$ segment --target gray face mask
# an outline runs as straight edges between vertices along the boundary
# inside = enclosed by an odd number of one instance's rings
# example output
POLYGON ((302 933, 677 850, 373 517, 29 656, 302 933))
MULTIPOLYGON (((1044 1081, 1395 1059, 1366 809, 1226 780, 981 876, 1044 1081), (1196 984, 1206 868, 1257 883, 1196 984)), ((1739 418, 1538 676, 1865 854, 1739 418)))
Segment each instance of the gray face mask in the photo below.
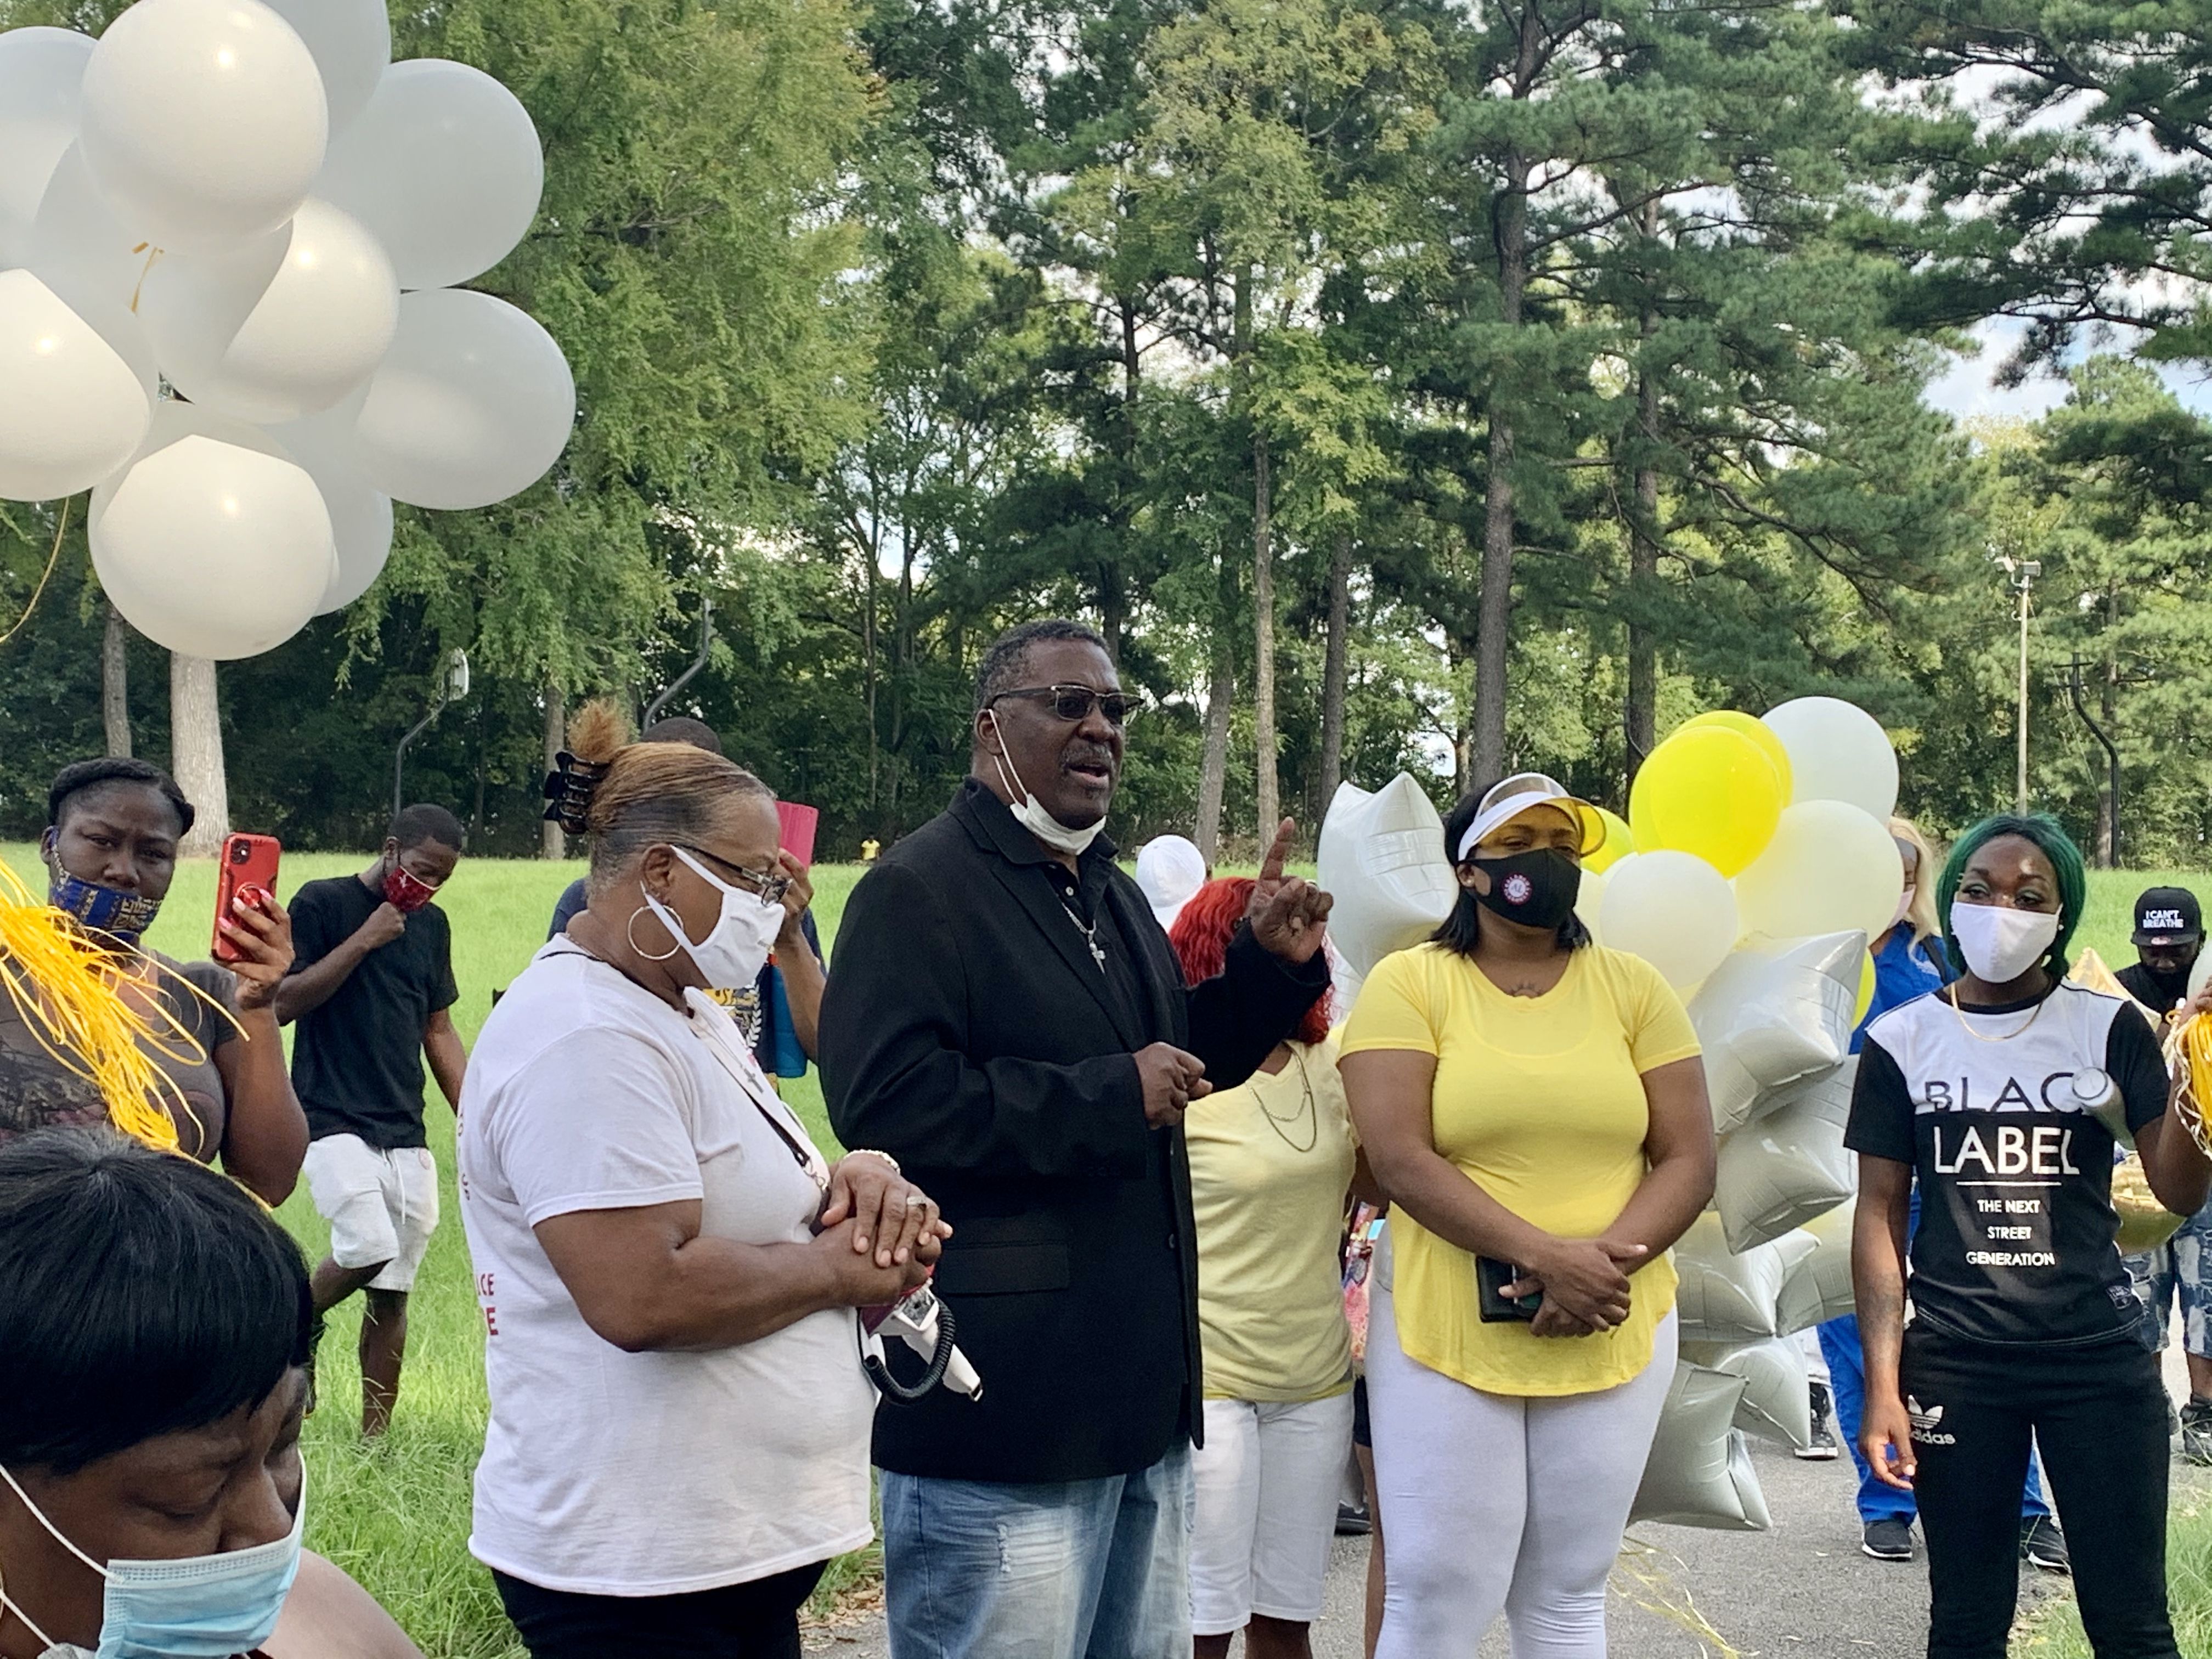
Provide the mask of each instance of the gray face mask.
POLYGON ((1020 802, 1009 807, 1017 820, 1044 845, 1071 855, 1081 855, 1103 830, 1103 818, 1084 829, 1070 828, 1054 817, 1029 790, 1009 759, 1002 755, 992 757, 1003 786, 1020 802))

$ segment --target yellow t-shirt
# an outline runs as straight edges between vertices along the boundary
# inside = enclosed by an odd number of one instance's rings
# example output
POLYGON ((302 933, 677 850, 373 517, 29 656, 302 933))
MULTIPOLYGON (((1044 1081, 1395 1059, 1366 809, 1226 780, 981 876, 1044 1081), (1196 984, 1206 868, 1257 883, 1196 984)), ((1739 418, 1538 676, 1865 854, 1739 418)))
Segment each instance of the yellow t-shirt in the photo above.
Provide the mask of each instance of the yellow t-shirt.
POLYGON ((1199 1306, 1206 1398, 1288 1402, 1308 1401, 1341 1394, 1351 1387, 1352 1366, 1338 1252, 1355 1156, 1347 1106, 1331 1047, 1291 1043, 1291 1059, 1279 1074, 1255 1072, 1248 1082, 1193 1102, 1184 1121, 1199 1249, 1199 1306))
MULTIPOLYGON (((1645 1176, 1649 1111, 1640 1074, 1700 1053, 1680 999, 1643 959, 1594 945, 1575 951, 1558 986, 1540 999, 1513 997, 1494 985, 1473 962, 1432 943, 1387 957, 1367 979, 1343 1035, 1342 1053, 1410 1049, 1437 1057, 1431 1128, 1436 1149, 1514 1214, 1561 1237, 1595 1237, 1614 1221, 1645 1176)), ((1479 1389, 1504 1395, 1557 1396, 1604 1390, 1638 1375, 1650 1361, 1655 1328, 1674 1304, 1676 1278, 1670 1257, 1659 1258, 1632 1274, 1630 1317, 1613 1331, 1582 1338, 1536 1338, 1522 1322, 1481 1322, 1471 1253, 1436 1237, 1401 1210, 1393 1212, 1393 1303, 1401 1347, 1418 1362, 1479 1389)))

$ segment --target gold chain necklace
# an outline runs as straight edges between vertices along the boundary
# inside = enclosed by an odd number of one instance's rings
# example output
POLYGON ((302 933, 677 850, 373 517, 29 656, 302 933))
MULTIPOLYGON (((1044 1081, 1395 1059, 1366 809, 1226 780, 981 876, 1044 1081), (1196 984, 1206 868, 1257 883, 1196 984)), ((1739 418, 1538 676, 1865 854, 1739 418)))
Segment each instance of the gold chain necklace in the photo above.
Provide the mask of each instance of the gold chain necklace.
POLYGON ((2014 1030, 1996 1036, 1984 1036, 1974 1030, 1958 1000, 1956 983, 1947 988, 1943 999, 1951 1006, 1963 1032, 1972 1040, 1984 1043, 1996 1044, 2008 1042, 2024 1035, 2036 1023, 2044 1009, 2055 997, 2058 988, 2056 984, 2040 999, 2027 1020, 2014 1030))
POLYGON ((1318 1145, 1318 1104, 1304 1060, 1298 1047, 1289 1044, 1291 1054, 1298 1069, 1302 1088, 1301 1106, 1285 1117, 1278 1119, 1268 1109, 1262 1093, 1255 1087, 1255 1097, 1262 1115, 1279 1140, 1300 1155, 1310 1154, 1318 1145), (1302 1114, 1310 1119, 1310 1134, 1306 1144, 1300 1147, 1285 1132, 1284 1125, 1294 1125, 1302 1114))

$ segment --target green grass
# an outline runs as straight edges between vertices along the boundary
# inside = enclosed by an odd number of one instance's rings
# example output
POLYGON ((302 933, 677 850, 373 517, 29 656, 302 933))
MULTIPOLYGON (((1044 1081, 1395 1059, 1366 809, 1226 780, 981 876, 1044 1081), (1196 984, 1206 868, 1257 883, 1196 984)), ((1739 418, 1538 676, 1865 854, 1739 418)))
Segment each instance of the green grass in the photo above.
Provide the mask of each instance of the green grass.
MULTIPOLYGON (((2212 1655, 2212 1487, 2186 1481, 2185 1472, 2177 1467, 2169 1513, 2167 1575, 2178 1650, 2185 1656, 2212 1655)), ((2070 1597, 2051 1603, 2022 1636, 2017 1650, 2023 1659, 2094 1659, 2074 1601, 2070 1597)))
MULTIPOLYGON (((402 1623, 432 1659, 520 1659, 488 1575, 466 1553, 472 1474, 486 1422, 480 1322, 453 1185, 452 1117, 433 1088, 428 1122, 441 1170, 444 1215, 415 1293, 404 1388, 392 1433, 381 1444, 364 1449, 358 1442, 357 1301, 333 1315, 319 1369, 322 1403, 306 1439, 313 1494, 307 1541, 354 1573, 402 1623)), ((460 1000, 454 1015, 465 1038, 472 1041, 489 1009, 491 992, 514 980, 541 943, 555 899, 581 865, 466 860, 441 902, 452 919, 460 1000)), ((2212 1652, 2212 1517, 2184 1505, 2177 1509, 2173 1570, 2177 1607, 2197 1620, 2184 1652, 2212 1652)), ((2091 904, 2077 938, 2118 967, 2130 961, 2129 906, 2142 886, 2192 882, 2185 872, 2091 872, 2091 904)), ((186 960, 206 956, 215 882, 212 862, 184 866, 150 942, 186 960)), ((824 866, 815 872, 817 923, 830 943, 860 866, 824 866)), ((304 880, 360 870, 365 856, 304 855, 287 858, 279 890, 287 896, 304 880)), ((313 1258, 324 1252, 327 1233, 302 1188, 280 1213, 313 1258)), ((789 1098, 825 1146, 834 1146, 815 1078, 787 1085, 789 1098)), ((872 1571, 872 1552, 841 1562, 818 1600, 825 1603, 872 1571)), ((32 848, 16 844, 0 852, 40 891, 44 879, 32 848)), ((2056 1621, 2043 1638, 2053 1659, 2087 1652, 2056 1621)))

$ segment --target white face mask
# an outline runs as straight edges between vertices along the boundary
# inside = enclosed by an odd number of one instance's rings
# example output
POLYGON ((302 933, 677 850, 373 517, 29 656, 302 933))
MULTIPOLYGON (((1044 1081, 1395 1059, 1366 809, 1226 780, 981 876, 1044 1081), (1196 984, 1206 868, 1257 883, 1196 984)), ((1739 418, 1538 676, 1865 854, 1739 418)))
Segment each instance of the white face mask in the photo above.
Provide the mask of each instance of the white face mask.
POLYGON ((1961 901, 1954 902, 1950 915, 1951 930, 1969 969, 1986 984, 2002 985, 2019 977, 2040 963, 2056 941, 2061 921, 2059 914, 2021 910, 2005 906, 1973 904, 1961 901))
POLYGON ((720 913, 704 939, 690 941, 678 917, 641 885, 646 905, 705 978, 708 989, 737 991, 753 985, 768 960, 786 915, 781 902, 769 903, 759 895, 723 882, 683 848, 671 848, 678 859, 721 894, 720 913))
POLYGON ((1003 786, 1019 797, 1021 804, 1009 806, 1015 818, 1039 841, 1055 850, 1079 857, 1103 830, 1103 818, 1085 829, 1073 829, 1055 819, 1028 789, 1007 757, 996 754, 993 757, 1003 786))

